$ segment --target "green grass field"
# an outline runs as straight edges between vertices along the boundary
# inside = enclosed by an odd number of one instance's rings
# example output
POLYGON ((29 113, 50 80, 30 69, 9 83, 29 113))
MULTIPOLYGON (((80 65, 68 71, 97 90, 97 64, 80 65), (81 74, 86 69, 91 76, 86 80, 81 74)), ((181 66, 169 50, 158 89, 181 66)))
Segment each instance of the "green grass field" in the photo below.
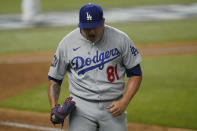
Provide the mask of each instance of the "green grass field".
POLYGON ((142 63, 142 67, 144 72, 143 82, 141 88, 136 96, 134 100, 130 105, 128 111, 129 116, 127 120, 132 121, 145 123, 152 124, 152 123, 161 125, 197 129, 197 124, 196 126, 197 118, 197 105, 194 103, 197 103, 197 84, 196 80, 197 76, 197 71, 194 69, 197 65, 196 57, 197 59, 197 54, 193 55, 182 55, 168 56, 156 57, 144 58, 142 63))
MULTIPOLYGON (((128 113, 127 117, 129 122, 136 122, 150 124, 154 124, 173 127, 186 128, 197 129, 197 124, 196 126, 197 118, 197 100, 197 85, 196 81, 197 75, 197 71, 193 70, 197 66, 197 62, 196 60, 197 54, 193 55, 176 55, 172 56, 152 57, 148 57, 143 59, 142 66, 144 76, 143 78, 143 82, 140 89, 127 109, 128 113)), ((0 107, 17 109, 24 110, 29 110, 43 112, 49 112, 49 104, 47 94, 47 82, 34 88, 24 92, 0 102, 0 107)), ((66 88, 68 85, 65 78, 62 88, 61 95, 59 103, 63 103, 65 96, 68 96, 68 92, 66 88)))
MULTIPOLYGON (((59 0, 54 2, 54 0, 39 0, 41 1, 41 5, 42 11, 58 11, 73 10, 77 10, 83 5, 89 3, 95 3, 100 5, 104 8, 109 8, 120 7, 124 8, 127 7, 138 6, 151 5, 170 4, 177 4, 175 3, 182 4, 188 4, 194 2, 196 2, 196 0, 123 0, 125 1, 117 0, 93 0, 74 0, 76 1, 70 0, 59 0)), ((21 0, 1 0, 0 9, 0 14, 16 13, 20 13, 21 11, 21 0)))
MULTIPOLYGON (((197 41, 197 36, 196 38, 197 30, 197 19, 188 19, 186 20, 175 20, 169 21, 147 22, 135 23, 129 22, 131 23, 125 23, 109 24, 127 33, 132 39, 136 45, 145 44, 171 43, 186 42, 190 42, 197 41)), ((38 28, 18 30, 6 30, 0 31, 0 54, 10 53, 25 52, 43 51, 50 50, 55 50, 60 40, 68 33, 73 29, 77 27, 75 26, 71 27, 43 28, 38 28)))

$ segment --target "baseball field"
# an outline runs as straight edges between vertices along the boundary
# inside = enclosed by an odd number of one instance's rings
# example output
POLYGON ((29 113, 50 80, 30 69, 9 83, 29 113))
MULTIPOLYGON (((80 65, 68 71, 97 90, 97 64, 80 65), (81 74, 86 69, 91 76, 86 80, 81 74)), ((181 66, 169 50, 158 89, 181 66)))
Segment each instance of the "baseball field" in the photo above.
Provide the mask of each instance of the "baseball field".
MULTIPOLYGON (((182 131, 197 130, 197 73, 196 69, 197 65, 197 17, 185 19, 148 22, 135 22, 109 23, 108 24, 124 31, 132 38, 143 58, 142 66, 143 74, 143 79, 141 87, 127 109, 127 115, 129 131, 182 131)), ((32 130, 53 130, 53 126, 49 120, 49 104, 47 94, 47 75, 51 59, 60 40, 76 26, 65 26, 61 27, 39 27, 28 29, 6 30, 0 30, 0 119, 0 130, 6 131, 15 130, 21 131, 32 130)), ((125 8, 144 5, 173 4, 190 4, 196 0, 148 0, 132 0, 134 1, 126 0, 123 2, 117 0, 99 1, 93 1, 99 4, 106 8, 118 7, 125 8)), ((42 5, 43 11, 58 11, 76 9, 86 3, 93 2, 89 0, 79 1, 71 1, 67 4, 62 0, 55 3, 51 0, 43 0, 42 5)), ((10 1, 12 0, 2 0, 0 7, 0 14, 15 13, 20 13, 20 0, 10 1)), ((69 95, 68 90, 67 76, 64 78, 59 104, 63 102, 65 97, 69 95)), ((67 124, 63 127, 67 130, 67 124)), ((59 128, 57 125, 55 128, 59 128)))

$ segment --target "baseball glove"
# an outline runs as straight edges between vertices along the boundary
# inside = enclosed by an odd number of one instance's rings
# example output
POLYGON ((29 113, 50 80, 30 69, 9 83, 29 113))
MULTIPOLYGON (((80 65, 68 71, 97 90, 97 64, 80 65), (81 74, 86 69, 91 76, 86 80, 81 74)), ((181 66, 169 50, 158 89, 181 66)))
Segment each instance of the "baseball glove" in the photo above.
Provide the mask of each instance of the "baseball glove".
POLYGON ((75 103, 76 102, 72 101, 72 97, 68 97, 64 102, 64 104, 62 105, 56 105, 51 111, 51 121, 54 125, 57 124, 62 124, 62 128, 63 127, 64 121, 67 116, 76 108, 75 103))

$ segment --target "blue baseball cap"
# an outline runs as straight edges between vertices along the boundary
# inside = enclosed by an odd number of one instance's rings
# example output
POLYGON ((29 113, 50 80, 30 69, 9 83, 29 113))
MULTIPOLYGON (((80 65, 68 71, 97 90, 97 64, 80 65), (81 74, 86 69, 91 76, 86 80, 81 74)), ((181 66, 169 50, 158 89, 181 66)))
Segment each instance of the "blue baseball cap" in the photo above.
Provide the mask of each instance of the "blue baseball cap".
POLYGON ((88 4, 84 5, 84 6, 80 8, 79 15, 79 22, 78 27, 82 29, 85 28, 95 28, 101 26, 103 22, 103 10, 99 5, 93 4, 88 4))

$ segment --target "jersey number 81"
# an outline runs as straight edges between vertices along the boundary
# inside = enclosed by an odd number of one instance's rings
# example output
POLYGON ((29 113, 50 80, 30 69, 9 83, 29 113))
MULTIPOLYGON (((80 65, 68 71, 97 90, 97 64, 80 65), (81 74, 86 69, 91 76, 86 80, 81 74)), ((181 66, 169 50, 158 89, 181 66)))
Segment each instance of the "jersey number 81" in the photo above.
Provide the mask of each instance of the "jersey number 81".
POLYGON ((115 67, 111 66, 108 67, 106 71, 107 73, 107 75, 108 81, 113 82, 115 79, 115 77, 118 81, 119 79, 119 77, 117 71, 117 63, 115 67))

